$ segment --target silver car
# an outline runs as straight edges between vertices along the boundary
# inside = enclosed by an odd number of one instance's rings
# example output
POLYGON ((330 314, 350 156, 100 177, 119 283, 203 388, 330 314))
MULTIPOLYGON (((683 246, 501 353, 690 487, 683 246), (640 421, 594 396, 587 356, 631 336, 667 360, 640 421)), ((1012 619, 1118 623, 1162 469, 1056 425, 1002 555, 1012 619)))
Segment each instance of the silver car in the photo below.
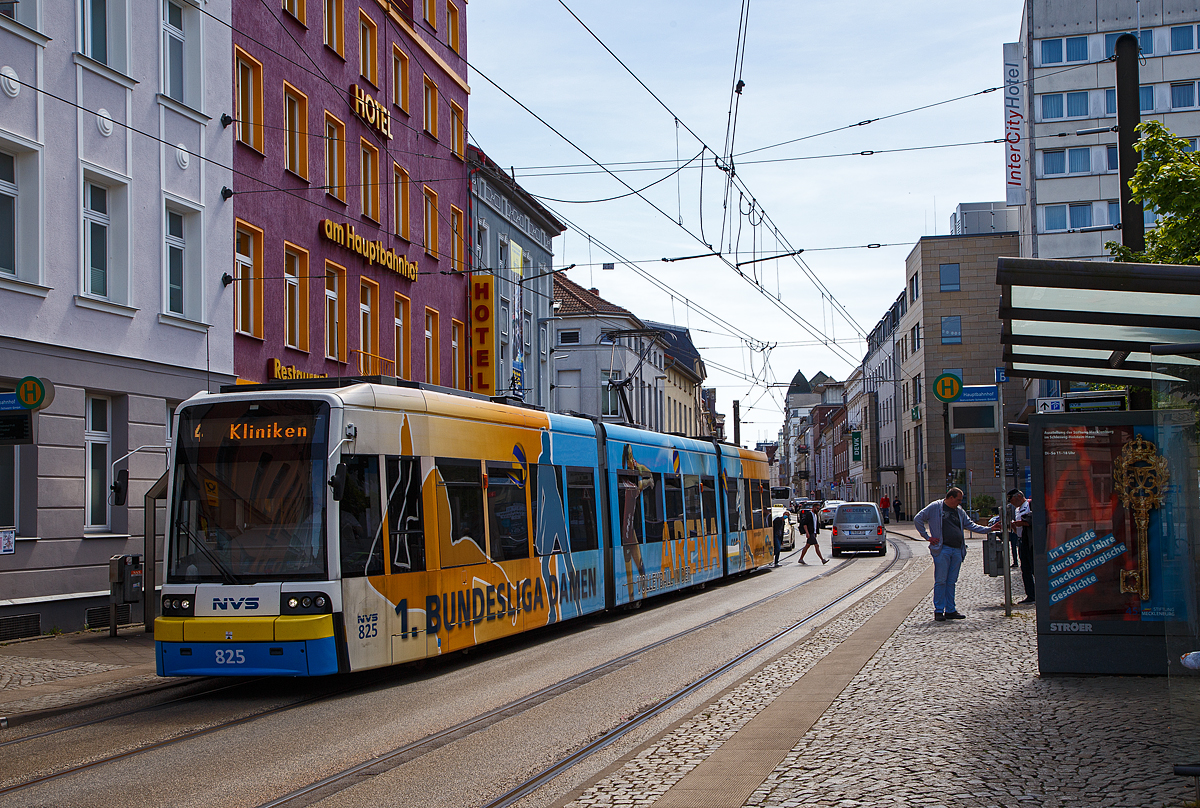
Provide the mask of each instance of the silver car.
POLYGON ((834 556, 839 556, 845 550, 873 550, 879 555, 886 555, 887 533, 882 515, 877 504, 869 502, 851 502, 838 505, 832 523, 831 549, 834 556))
POLYGON ((833 523, 837 507, 844 503, 844 501, 838 500, 826 500, 824 504, 819 510, 817 514, 820 526, 828 526, 833 523))

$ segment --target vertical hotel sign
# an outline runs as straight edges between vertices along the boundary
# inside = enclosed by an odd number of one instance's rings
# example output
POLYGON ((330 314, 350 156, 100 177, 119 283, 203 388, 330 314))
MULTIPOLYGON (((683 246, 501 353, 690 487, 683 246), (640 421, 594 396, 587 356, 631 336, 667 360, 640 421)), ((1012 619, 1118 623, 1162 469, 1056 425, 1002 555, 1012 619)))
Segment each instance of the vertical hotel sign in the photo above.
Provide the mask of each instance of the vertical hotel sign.
POLYGON ((1004 65, 1004 109, 1006 204, 1012 206, 1025 204, 1025 186, 1026 164, 1024 157, 1024 133, 1026 129, 1025 112, 1026 106, 1020 43, 1005 43, 1003 47, 1004 65))
POLYGON ((493 354, 495 318, 494 274, 483 272, 472 275, 469 286, 470 294, 471 328, 472 340, 471 353, 472 365, 471 374, 473 391, 480 394, 490 396, 496 395, 496 373, 493 354))

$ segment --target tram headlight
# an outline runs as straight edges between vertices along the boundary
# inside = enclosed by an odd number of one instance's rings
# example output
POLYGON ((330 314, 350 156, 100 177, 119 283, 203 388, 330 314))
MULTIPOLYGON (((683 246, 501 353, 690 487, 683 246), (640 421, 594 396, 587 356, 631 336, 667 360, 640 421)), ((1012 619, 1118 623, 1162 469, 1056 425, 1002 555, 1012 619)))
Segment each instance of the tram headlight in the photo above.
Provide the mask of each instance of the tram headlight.
POLYGON ((191 608, 191 601, 186 598, 178 601, 178 607, 183 610, 187 610, 191 608))
POLYGON ((184 596, 164 595, 162 601, 162 612, 163 616, 194 616, 194 602, 190 596, 184 596))
POLYGON ((327 593, 319 592, 289 592, 281 593, 280 606, 280 614, 306 615, 327 614, 331 612, 331 600, 327 593))

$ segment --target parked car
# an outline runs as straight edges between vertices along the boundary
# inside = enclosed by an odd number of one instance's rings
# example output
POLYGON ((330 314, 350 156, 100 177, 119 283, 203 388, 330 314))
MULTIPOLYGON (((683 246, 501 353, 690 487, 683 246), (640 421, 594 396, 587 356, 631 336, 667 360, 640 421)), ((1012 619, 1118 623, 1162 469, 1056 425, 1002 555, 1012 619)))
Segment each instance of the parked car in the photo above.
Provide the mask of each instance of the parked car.
POLYGON ((838 500, 826 500, 818 514, 818 521, 821 526, 828 526, 832 524, 836 513, 837 507, 844 503, 844 501, 838 500))
POLYGON ((792 514, 784 506, 772 506, 771 511, 772 527, 775 518, 782 515, 786 521, 782 545, 783 550, 793 550, 795 547, 795 523, 792 514))
POLYGON ((831 545, 832 555, 839 556, 846 550, 873 550, 879 555, 885 555, 887 534, 880 508, 875 503, 865 502, 841 503, 836 507, 831 530, 831 545))

